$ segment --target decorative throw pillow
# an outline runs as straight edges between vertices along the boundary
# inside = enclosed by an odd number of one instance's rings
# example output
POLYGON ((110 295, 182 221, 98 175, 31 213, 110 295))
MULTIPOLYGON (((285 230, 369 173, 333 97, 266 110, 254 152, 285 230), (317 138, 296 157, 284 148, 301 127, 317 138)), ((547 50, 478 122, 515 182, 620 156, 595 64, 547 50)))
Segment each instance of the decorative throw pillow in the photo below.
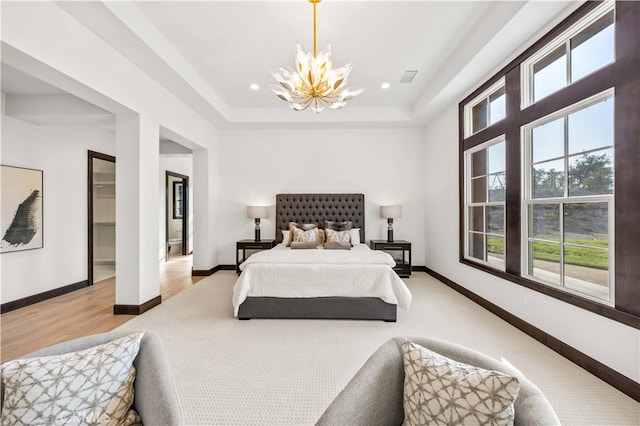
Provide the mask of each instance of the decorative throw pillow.
POLYGON ((320 246, 324 245, 325 241, 325 231, 322 229, 317 229, 317 242, 318 246, 320 246))
POLYGON ((327 229, 331 229, 337 231, 343 231, 352 229, 352 222, 350 221, 345 221, 341 222, 335 221, 324 221, 324 228, 327 229))
POLYGON ((325 229, 325 242, 332 242, 351 243, 351 234, 350 230, 341 231, 337 231, 330 229, 325 229))
POLYGON ((293 241, 295 242, 291 242, 290 248, 293 249, 316 249, 317 245, 315 241, 309 242, 293 241))
MULTIPOLYGON (((289 238, 287 246, 290 246, 291 242, 296 241, 301 241, 299 240, 295 240, 296 233, 295 232, 296 229, 306 231, 319 228, 317 225, 318 224, 289 222, 290 240, 289 238)), ((317 240, 317 234, 316 236, 316 242, 317 240)))
POLYGON ((106 423, 115 425, 140 423, 140 417, 130 408, 134 399, 135 368, 133 362, 138 352, 144 332, 138 332, 88 349, 59 355, 22 359, 7 362, 2 365, 2 380, 4 387, 4 400, 2 406, 2 424, 91 424, 106 423))
POLYGON ((317 243, 317 228, 313 228, 308 230, 304 230, 300 228, 290 225, 290 229, 292 236, 292 242, 308 242, 317 243))
POLYGON ((336 250, 351 250, 351 244, 349 243, 337 242, 333 241, 335 242, 327 242, 323 245, 325 249, 336 250))
POLYGON ((318 228, 318 225, 314 223, 302 223, 290 222, 289 225, 289 229, 292 226, 299 228, 306 231, 307 230, 318 228))
POLYGON ((412 342, 405 340, 402 344, 403 360, 405 373, 403 406, 405 415, 404 425, 442 424, 451 425, 513 425, 514 417, 513 403, 519 394, 520 385, 516 377, 511 376, 454 361, 412 342))

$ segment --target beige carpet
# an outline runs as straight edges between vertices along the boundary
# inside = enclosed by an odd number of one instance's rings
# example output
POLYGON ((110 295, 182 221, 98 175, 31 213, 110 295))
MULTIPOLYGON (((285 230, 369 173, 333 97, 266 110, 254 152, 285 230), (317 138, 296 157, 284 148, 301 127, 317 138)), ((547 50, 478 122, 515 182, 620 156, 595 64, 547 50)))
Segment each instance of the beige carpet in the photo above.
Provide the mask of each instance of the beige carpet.
POLYGON ((194 425, 300 425, 313 424, 326 407, 372 353, 389 338, 400 335, 416 335, 436 337, 468 346, 497 358, 503 357, 526 375, 546 393, 564 425, 640 425, 640 404, 563 358, 425 273, 417 273, 405 281, 414 295, 410 312, 399 310, 397 324, 373 321, 301 320, 261 320, 239 321, 232 317, 231 295, 236 276, 234 272, 222 270, 157 307, 125 324, 121 328, 155 330, 163 337, 173 366, 185 422, 194 425))

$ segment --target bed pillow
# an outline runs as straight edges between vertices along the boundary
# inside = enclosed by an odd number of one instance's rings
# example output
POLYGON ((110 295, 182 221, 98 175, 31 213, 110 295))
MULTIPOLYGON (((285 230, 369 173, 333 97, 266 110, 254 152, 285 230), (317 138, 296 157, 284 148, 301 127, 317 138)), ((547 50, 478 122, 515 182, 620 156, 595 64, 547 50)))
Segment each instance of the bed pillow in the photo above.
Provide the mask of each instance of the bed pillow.
POLYGON ((360 228, 352 228, 350 231, 351 244, 354 246, 361 243, 360 238, 360 228))
POLYGON ((293 249, 316 249, 318 244, 314 241, 310 242, 294 241, 295 242, 291 242, 290 248, 293 249))
POLYGON ((287 230, 282 230, 283 239, 282 242, 285 246, 290 246, 291 240, 291 231, 287 230))
POLYGON ((325 231, 322 229, 317 229, 317 245, 320 247, 324 245, 325 241, 325 231))
POLYGON ((352 229, 353 225, 351 221, 345 221, 341 222, 335 221, 324 221, 324 227, 325 229, 329 229, 337 231, 343 231, 352 229))
POLYGON ((331 242, 327 242, 323 245, 325 249, 334 250, 351 250, 351 244, 342 242, 333 241, 331 242))
POLYGON ((144 332, 139 332, 87 349, 58 355, 21 359, 7 362, 2 365, 2 382, 4 386, 4 400, 2 406, 2 424, 60 424, 69 422, 87 424, 105 423, 114 424, 132 424, 141 420, 131 408, 134 398, 135 369, 133 362, 137 355, 144 332))
POLYGON ((513 404, 519 394, 520 386, 517 378, 495 371, 488 370, 455 361, 407 340, 402 343, 403 362, 405 371, 403 404, 405 416, 403 424, 410 425, 439 424, 490 425, 514 425, 514 409, 513 404))
POLYGON ((351 230, 337 231, 331 229, 325 229, 325 242, 338 242, 351 244, 351 230))

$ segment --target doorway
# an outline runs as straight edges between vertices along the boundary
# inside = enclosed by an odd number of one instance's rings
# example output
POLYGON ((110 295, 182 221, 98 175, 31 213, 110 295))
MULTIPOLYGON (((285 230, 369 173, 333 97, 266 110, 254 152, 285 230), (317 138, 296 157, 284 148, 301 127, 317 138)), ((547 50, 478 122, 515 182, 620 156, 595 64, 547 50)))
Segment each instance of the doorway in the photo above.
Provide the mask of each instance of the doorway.
POLYGON ((92 151, 88 151, 88 284, 91 285, 95 283, 115 276, 115 224, 116 176, 115 157, 92 151))
POLYGON ((166 171, 166 188, 165 192, 166 196, 165 225, 165 241, 166 245, 165 256, 165 261, 168 261, 172 255, 183 256, 189 254, 188 228, 189 220, 188 198, 189 190, 189 177, 175 172, 166 171))

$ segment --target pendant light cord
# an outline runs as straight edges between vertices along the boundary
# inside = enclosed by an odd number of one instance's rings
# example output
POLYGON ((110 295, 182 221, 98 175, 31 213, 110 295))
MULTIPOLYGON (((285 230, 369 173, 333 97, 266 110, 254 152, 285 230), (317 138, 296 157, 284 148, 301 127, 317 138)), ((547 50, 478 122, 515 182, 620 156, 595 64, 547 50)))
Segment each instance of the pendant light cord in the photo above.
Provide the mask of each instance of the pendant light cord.
POLYGON ((316 8, 317 2, 313 2, 314 20, 314 58, 317 56, 316 51, 316 8))

